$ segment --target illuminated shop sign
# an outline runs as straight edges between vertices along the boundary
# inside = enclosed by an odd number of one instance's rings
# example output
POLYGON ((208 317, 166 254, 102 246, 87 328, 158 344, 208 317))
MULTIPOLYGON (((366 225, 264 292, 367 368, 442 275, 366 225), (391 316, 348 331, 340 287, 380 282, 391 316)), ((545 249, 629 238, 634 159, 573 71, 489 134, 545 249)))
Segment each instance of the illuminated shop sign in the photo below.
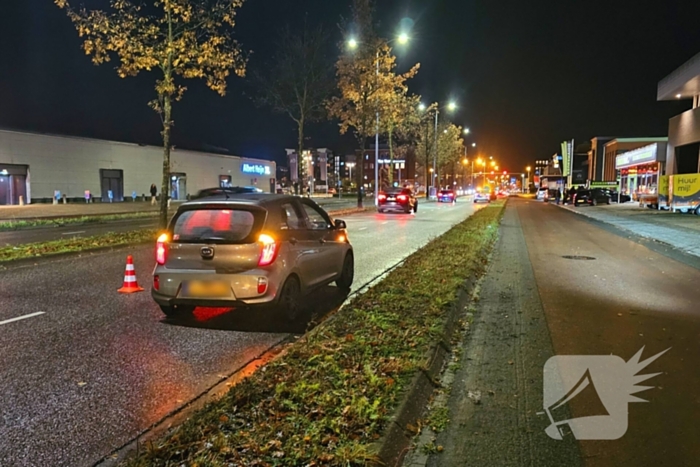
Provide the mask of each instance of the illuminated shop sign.
POLYGON ((616 157, 616 169, 620 169, 638 165, 648 163, 657 162, 657 144, 652 145, 621 154, 616 157))
POLYGON ((271 170, 269 166, 260 165, 256 164, 243 163, 241 169, 242 172, 246 174, 269 175, 271 174, 271 170))

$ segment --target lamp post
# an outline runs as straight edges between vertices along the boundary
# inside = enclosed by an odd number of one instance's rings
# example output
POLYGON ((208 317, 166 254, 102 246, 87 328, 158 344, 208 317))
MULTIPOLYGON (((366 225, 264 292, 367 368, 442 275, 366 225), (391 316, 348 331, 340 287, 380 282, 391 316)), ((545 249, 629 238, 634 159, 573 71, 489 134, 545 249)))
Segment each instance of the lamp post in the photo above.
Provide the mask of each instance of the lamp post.
POLYGON ((531 167, 529 166, 526 167, 527 175, 527 192, 529 192, 530 180, 530 175, 531 167))
MULTIPOLYGON (((379 177, 379 140, 380 118, 379 107, 377 102, 376 117, 375 146, 374 173, 374 200, 375 206, 378 205, 379 177)), ((408 44, 409 36, 405 33, 401 33, 397 38, 386 42, 387 45, 397 42, 402 45, 408 44)), ((379 74, 379 48, 377 48, 375 61, 376 69, 375 75, 378 82, 379 74)), ((352 37, 348 42, 348 47, 353 50, 357 48, 359 44, 357 40, 352 37)), ((362 204, 361 186, 358 193, 358 205, 362 204)), ((391 171, 394 168, 390 168, 391 171)))
MULTIPOLYGON (((434 134, 434 146, 433 167, 433 171, 436 175, 435 182, 439 183, 439 173, 437 165, 438 143, 438 128, 439 114, 440 112, 439 107, 436 103, 435 111, 434 134)), ((456 103, 450 102, 447 106, 448 111, 454 111, 457 107, 456 103)))

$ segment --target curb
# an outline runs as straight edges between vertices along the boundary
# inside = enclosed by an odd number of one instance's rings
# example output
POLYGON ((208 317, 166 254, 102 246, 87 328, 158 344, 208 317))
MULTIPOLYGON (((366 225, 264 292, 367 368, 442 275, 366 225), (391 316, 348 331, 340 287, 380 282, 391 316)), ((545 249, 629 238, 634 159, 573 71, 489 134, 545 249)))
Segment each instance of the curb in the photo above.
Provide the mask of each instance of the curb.
POLYGON ((419 420, 424 416, 435 389, 439 387, 438 378, 451 352, 451 341, 457 327, 457 322, 466 312, 467 306, 471 301, 473 292, 478 282, 479 277, 484 273, 481 267, 460 289, 457 298, 450 307, 438 341, 433 344, 426 354, 425 363, 415 374, 386 430, 384 437, 377 443, 378 449, 377 460, 369 464, 377 467, 398 466, 402 464, 406 455, 409 451, 416 434, 415 429, 419 424, 419 420))

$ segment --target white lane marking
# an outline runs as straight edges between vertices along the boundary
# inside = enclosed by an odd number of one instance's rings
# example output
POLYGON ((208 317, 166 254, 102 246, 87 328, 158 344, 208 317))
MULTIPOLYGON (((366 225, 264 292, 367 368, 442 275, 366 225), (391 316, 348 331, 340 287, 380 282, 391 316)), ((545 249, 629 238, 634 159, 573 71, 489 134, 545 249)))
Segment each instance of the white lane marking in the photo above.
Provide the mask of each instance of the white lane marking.
POLYGON ((75 232, 69 232, 63 233, 60 235, 75 235, 84 233, 87 231, 77 231, 75 232))
POLYGON ((368 227, 363 227, 356 230, 360 231, 363 231, 368 229, 368 227))
POLYGON ((0 325, 2 325, 30 318, 44 314, 46 313, 44 312, 35 312, 37 313, 33 313, 26 315, 10 319, 2 321, 0 321, 0 325))
POLYGON ((382 225, 388 224, 388 221, 384 221, 383 223, 382 221, 382 225))

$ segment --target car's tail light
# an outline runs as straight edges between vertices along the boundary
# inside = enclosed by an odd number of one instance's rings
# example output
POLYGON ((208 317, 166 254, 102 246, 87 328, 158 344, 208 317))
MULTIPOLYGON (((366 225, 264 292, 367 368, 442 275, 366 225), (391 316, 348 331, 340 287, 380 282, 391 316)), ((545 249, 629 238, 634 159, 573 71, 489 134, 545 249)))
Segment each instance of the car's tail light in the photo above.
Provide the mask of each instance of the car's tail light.
POLYGON ((397 198, 400 202, 404 202, 408 200, 408 197, 405 195, 398 195, 397 198))
POLYGON ((258 240, 261 245, 261 252, 259 260, 259 266, 268 266, 274 262, 278 254, 279 246, 273 237, 269 235, 265 234, 261 234, 258 239, 258 240))
POLYGON ((158 265, 163 265, 167 262, 168 242, 169 239, 168 234, 163 234, 157 239, 156 252, 156 260, 158 265))
POLYGON ((267 291, 268 283, 268 282, 267 278, 261 277, 259 278, 258 279, 257 290, 258 294, 262 295, 263 294, 267 291))
POLYGON ((379 194, 378 196, 378 200, 381 201, 385 201, 387 197, 385 194, 379 194))
POLYGON ((154 290, 158 291, 160 288, 160 280, 159 275, 155 275, 153 278, 153 286, 154 290))

